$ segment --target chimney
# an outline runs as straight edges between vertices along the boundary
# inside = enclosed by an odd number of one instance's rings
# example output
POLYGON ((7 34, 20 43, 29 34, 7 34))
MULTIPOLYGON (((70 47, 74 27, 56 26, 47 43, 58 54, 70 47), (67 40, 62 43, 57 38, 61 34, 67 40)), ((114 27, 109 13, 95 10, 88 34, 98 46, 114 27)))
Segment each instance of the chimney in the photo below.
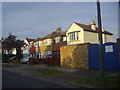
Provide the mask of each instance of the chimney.
POLYGON ((59 33, 62 31, 60 27, 58 27, 57 29, 56 27, 56 32, 59 33))
POLYGON ((93 20, 91 24, 91 29, 96 30, 96 24, 93 20))
POLYGON ((103 27, 102 30, 103 33, 105 31, 103 27))

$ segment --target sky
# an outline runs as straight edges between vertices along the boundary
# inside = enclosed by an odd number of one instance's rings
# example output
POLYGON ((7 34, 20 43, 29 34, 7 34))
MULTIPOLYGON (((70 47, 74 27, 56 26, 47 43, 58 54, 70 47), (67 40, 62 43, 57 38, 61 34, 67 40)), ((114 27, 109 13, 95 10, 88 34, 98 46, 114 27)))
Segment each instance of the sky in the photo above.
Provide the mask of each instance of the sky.
MULTIPOLYGON (((93 19, 96 23, 97 25, 97 17, 96 2, 2 2, 2 37, 7 37, 8 35, 8 33, 13 33, 11 34, 18 36, 16 37, 22 40, 28 37, 29 38, 38 39, 36 38, 42 37, 54 31, 57 27, 61 27, 63 31, 69 30, 68 29, 73 22, 77 22, 83 24, 91 24, 91 23, 93 19)), ((102 27, 103 26, 105 30, 106 30, 113 33, 113 41, 116 41, 116 39, 118 36, 118 2, 102 2, 101 5, 102 27)))

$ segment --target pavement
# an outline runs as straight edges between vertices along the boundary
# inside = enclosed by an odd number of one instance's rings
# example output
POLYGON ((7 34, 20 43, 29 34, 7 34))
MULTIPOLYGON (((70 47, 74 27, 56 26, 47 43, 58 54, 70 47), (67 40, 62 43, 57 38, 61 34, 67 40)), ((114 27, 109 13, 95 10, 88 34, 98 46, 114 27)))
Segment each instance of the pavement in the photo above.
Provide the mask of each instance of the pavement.
MULTIPOLYGON (((3 69, 16 73, 27 76, 35 77, 36 78, 45 80, 57 83, 60 83, 66 85, 71 85, 79 87, 82 87, 81 85, 76 85, 71 83, 71 81, 75 80, 79 78, 86 77, 95 76, 99 76, 100 74, 101 73, 97 70, 81 69, 74 69, 61 67, 53 66, 55 67, 44 65, 33 65, 23 64, 19 64, 18 63, 19 67, 3 68, 3 69), (63 71, 70 72, 68 73, 56 75, 44 76, 37 72, 36 73, 34 69, 39 69, 41 68, 50 69, 63 71)), ((110 71, 106 71, 105 74, 108 75, 115 75, 116 73, 117 72, 110 71)), ((84 84, 83 86, 84 88, 85 86, 84 84)), ((88 87, 86 86, 87 89, 89 86, 88 87)), ((91 88, 93 88, 92 86, 91 88)))

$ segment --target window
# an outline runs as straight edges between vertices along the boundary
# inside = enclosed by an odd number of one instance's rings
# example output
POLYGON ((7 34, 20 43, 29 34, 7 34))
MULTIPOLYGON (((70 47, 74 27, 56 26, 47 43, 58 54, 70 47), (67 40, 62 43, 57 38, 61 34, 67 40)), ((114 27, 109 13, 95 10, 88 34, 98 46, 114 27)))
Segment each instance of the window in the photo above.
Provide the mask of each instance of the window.
POLYGON ((39 46, 42 46, 42 41, 39 41, 39 46))
POLYGON ((63 37, 63 41, 66 41, 66 37, 63 37))
POLYGON ((51 45, 51 39, 45 39, 44 42, 45 47, 47 45, 51 45))
POLYGON ((56 37, 55 39, 55 43, 59 43, 60 41, 60 37, 56 37))
POLYGON ((79 32, 76 32, 76 40, 79 40, 79 32))
POLYGON ((36 41, 34 44, 34 47, 36 47, 36 41))
POLYGON ((42 56, 41 52, 36 54, 37 58, 42 58, 42 56))
POLYGON ((35 54, 30 54, 30 58, 35 58, 35 54))
POLYGON ((40 51, 39 56, 39 58, 42 58, 42 55, 40 51))
POLYGON ((79 40, 79 32, 73 32, 69 34, 69 37, 70 41, 79 40))
POLYGON ((44 58, 50 57, 48 56, 51 55, 51 51, 45 51, 44 56, 44 58))

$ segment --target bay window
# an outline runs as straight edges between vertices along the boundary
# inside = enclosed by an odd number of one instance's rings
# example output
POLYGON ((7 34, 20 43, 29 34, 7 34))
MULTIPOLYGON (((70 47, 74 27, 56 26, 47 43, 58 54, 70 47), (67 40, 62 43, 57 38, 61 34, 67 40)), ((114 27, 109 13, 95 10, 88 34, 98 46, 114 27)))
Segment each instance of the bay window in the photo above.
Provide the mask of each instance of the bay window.
POLYGON ((45 39, 44 42, 44 46, 49 45, 51 45, 51 39, 45 39))
POLYGON ((79 40, 79 32, 73 32, 69 34, 69 39, 70 41, 79 40))
POLYGON ((55 43, 59 43, 60 41, 60 37, 56 37, 55 39, 55 43))

